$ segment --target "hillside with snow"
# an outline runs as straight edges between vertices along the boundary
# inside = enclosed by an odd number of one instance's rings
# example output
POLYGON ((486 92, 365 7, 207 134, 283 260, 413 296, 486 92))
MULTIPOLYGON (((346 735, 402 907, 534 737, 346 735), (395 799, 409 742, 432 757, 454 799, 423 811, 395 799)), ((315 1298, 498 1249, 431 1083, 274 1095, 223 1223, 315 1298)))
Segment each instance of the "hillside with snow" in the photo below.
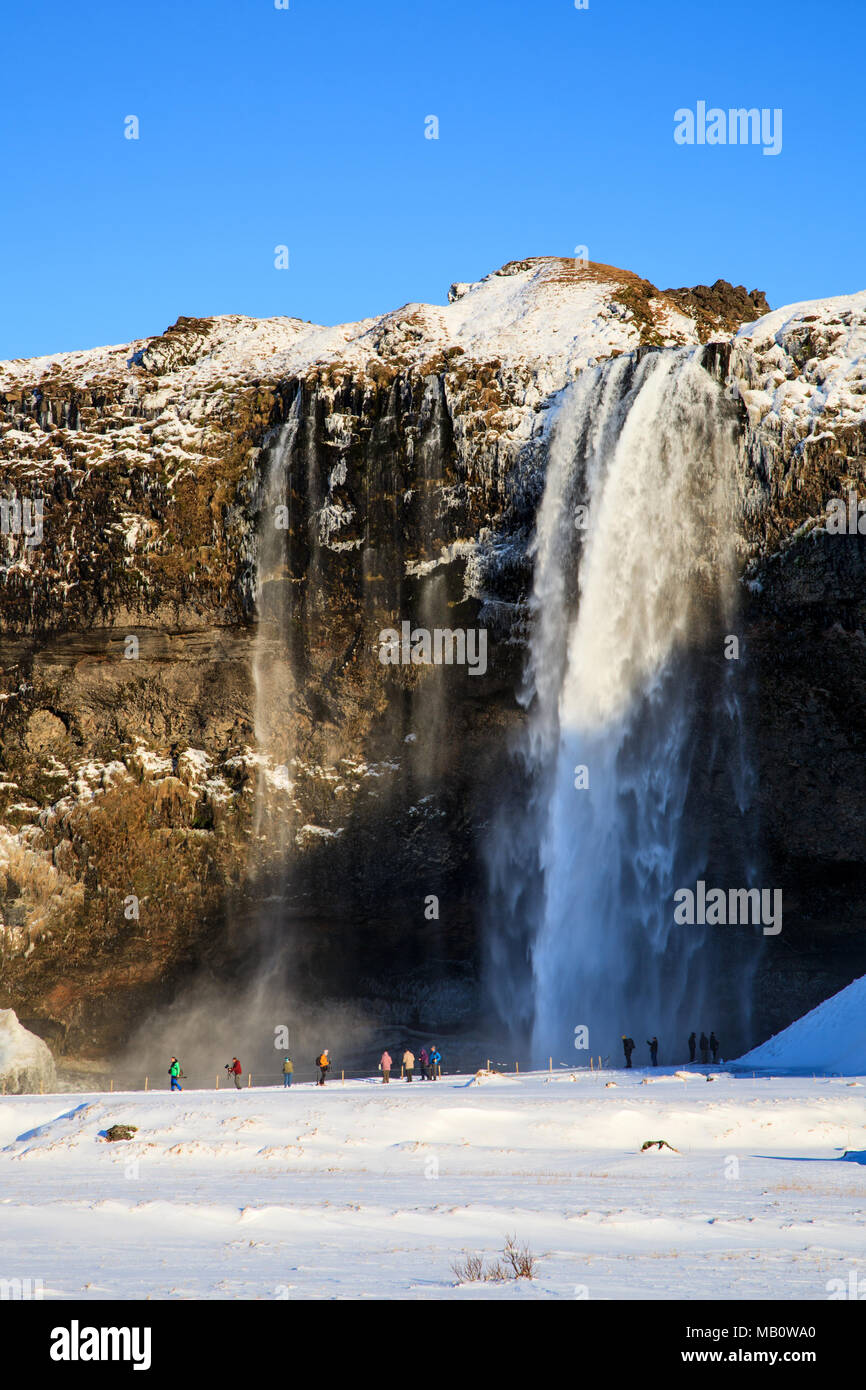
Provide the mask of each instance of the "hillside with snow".
MULTIPOLYGON (((329 362, 362 369, 373 358, 398 357, 404 366, 417 366, 444 349, 455 348, 476 361, 501 360, 548 366, 561 379, 610 355, 628 351, 653 338, 660 346, 699 341, 703 319, 687 301, 670 297, 633 273, 609 266, 557 257, 537 257, 511 262, 477 282, 452 285, 446 305, 410 303, 374 318, 328 327, 285 317, 255 319, 236 314, 204 319, 182 318, 161 337, 113 346, 0 363, 0 393, 43 382, 52 388, 66 378, 88 387, 124 376, 132 383, 143 374, 166 378, 164 390, 182 379, 187 389, 215 384, 222 390, 245 381, 279 379, 329 362)), ((743 291, 742 313, 755 312, 743 291)))
POLYGON ((856 980, 781 1032, 737 1060, 737 1065, 754 1068, 841 1074, 854 1076, 866 1073, 866 975, 856 980))

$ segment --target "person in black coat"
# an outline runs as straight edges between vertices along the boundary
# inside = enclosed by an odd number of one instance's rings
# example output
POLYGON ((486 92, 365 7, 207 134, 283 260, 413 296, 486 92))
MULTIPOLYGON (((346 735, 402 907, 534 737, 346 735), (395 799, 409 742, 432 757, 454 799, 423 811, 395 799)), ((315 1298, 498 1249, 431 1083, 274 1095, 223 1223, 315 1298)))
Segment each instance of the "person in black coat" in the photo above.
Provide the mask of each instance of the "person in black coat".
POLYGON ((658 1039, 654 1036, 651 1040, 647 1040, 647 1044, 650 1048, 651 1060, 651 1065, 655 1067, 658 1065, 658 1039))
POLYGON ((623 1047, 625 1059, 625 1067, 632 1068, 631 1058, 635 1045, 634 1040, 622 1034, 623 1047))
POLYGON ((708 1064, 709 1058, 709 1042, 704 1032, 702 1032, 699 1045, 701 1054, 702 1064, 708 1064))
POLYGON ((713 1064, 717 1062, 720 1048, 720 1042, 716 1037, 714 1032, 711 1033, 709 1041, 709 1046, 712 1053, 713 1064))
POLYGON ((695 1032, 692 1032, 688 1040, 689 1052, 690 1054, 689 1059, 690 1063, 694 1063, 696 1055, 696 1036, 695 1032))

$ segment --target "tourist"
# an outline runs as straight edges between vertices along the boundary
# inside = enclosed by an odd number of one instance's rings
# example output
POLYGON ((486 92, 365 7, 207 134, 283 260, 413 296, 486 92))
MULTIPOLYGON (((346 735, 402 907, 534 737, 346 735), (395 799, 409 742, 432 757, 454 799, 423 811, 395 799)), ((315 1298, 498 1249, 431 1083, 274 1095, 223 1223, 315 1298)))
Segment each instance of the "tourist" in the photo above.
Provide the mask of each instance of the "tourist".
POLYGON ((690 1035, 688 1040, 689 1052, 690 1054, 689 1059, 690 1063, 694 1063, 696 1055, 696 1035, 694 1031, 690 1035))
POLYGON ((709 1042, 704 1032, 702 1032, 699 1043, 701 1055, 702 1064, 706 1065, 709 1060, 709 1042))
POLYGON ((438 1069, 441 1063, 441 1054, 434 1043, 431 1047, 429 1055, 429 1075, 430 1079, 437 1079, 438 1069))
POLYGON ((378 1068, 382 1071, 383 1080, 383 1084, 388 1084, 390 1080, 390 1073, 392 1066, 392 1059, 387 1050, 383 1052, 378 1068))
POLYGON ((241 1079, 242 1069, 241 1064, 238 1058, 234 1057, 231 1064, 226 1064, 226 1069, 230 1077, 234 1078, 234 1082, 237 1089, 241 1089, 241 1079))
POLYGON ((286 1056, 282 1067, 284 1088, 290 1088, 292 1083, 293 1069, 293 1064, 289 1056, 286 1056))
POLYGON ((634 1040, 622 1034, 623 1049, 625 1057, 625 1067, 632 1068, 631 1058, 635 1045, 634 1040))
POLYGON ((654 1036, 651 1040, 647 1040, 647 1044, 650 1049, 651 1059, 651 1065, 654 1067, 658 1065, 658 1039, 654 1036))
POLYGON ((316 1084, 324 1087, 327 1074, 331 1067, 330 1057, 328 1049, 324 1049, 315 1060, 320 1074, 316 1084))
POLYGON ((415 1060, 414 1054, 407 1048, 404 1052, 402 1062, 405 1080, 411 1083, 415 1060))
POLYGON ((714 1032, 711 1032, 709 1042, 709 1046, 712 1053, 713 1064, 717 1062, 720 1048, 720 1043, 714 1032))
POLYGON ((170 1087, 171 1091, 182 1091, 182 1087, 180 1083, 181 1070, 180 1065, 176 1057, 172 1057, 169 1072, 171 1079, 171 1083, 170 1087))

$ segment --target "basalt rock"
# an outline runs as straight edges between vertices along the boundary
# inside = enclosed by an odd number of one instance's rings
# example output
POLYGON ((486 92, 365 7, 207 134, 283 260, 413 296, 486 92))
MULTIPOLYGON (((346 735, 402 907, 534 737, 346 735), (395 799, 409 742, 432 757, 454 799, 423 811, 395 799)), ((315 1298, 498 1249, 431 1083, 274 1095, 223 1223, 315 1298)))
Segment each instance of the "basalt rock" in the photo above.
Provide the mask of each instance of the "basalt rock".
POLYGON ((138 1131, 138 1126, 115 1124, 106 1130, 104 1137, 106 1141, 110 1143, 124 1141, 130 1141, 138 1131))

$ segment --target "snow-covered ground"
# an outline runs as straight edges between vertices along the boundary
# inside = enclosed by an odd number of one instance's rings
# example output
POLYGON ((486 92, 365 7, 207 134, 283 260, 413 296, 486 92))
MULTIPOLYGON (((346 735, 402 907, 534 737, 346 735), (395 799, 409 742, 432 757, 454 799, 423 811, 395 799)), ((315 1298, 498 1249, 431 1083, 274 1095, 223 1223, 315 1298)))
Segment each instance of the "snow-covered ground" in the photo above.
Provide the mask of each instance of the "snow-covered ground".
POLYGON ((445 1077, 435 1083, 372 1080, 244 1091, 7 1097, 0 1100, 0 1277, 40 1280, 48 1298, 351 1298, 828 1299, 828 1281, 857 1277, 866 1291, 863 1231, 866 1212, 866 1084, 848 1079, 685 1075, 655 1071, 445 1077), (495 1259, 510 1233, 540 1260, 534 1282, 459 1284, 450 1266, 470 1251, 495 1259), (99 1133, 115 1122, 139 1127, 132 1142, 106 1143, 99 1133), (679 1150, 640 1150, 643 1142, 660 1138, 679 1150))

